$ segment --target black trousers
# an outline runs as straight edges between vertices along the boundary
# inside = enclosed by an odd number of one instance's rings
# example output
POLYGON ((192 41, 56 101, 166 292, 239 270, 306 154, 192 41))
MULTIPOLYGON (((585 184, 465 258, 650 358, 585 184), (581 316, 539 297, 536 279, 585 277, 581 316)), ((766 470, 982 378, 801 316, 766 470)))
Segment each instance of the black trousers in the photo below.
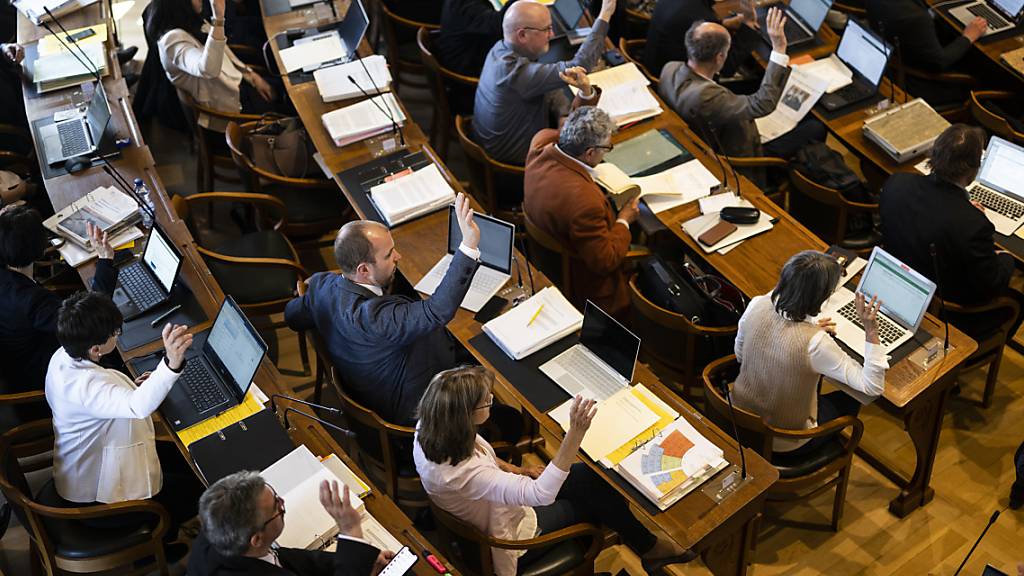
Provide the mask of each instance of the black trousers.
MULTIPOLYGON (((580 522, 588 522, 614 529, 626 544, 640 556, 655 546, 657 539, 632 513, 626 500, 584 463, 575 463, 572 467, 553 504, 534 508, 537 518, 539 534, 549 533, 580 522)), ((528 552, 519 559, 520 565, 525 565, 543 555, 547 549, 535 549, 528 552)))
POLYGON ((263 114, 274 112, 293 117, 297 114, 286 92, 281 79, 273 76, 261 75, 264 80, 274 89, 275 97, 272 101, 265 100, 253 86, 247 82, 242 81, 239 88, 240 92, 240 101, 243 113, 250 114, 263 114))
MULTIPOLYGON (((835 391, 822 395, 818 398, 818 414, 817 418, 819 426, 845 415, 856 416, 859 412, 861 405, 859 401, 842 391, 835 391)), ((813 438, 795 450, 779 453, 788 456, 798 456, 812 453, 822 446, 830 442, 835 438, 835 434, 813 438)))
POLYGON ((827 128, 818 120, 809 114, 790 131, 764 144, 763 149, 766 156, 778 157, 789 160, 803 147, 813 142, 824 142, 827 135, 827 128))

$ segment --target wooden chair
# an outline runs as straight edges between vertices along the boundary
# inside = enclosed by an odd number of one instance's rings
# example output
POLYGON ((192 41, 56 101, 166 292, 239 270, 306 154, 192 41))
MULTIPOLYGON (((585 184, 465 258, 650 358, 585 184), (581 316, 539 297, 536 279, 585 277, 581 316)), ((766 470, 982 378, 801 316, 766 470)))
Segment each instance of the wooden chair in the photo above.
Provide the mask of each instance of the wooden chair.
POLYGON ((857 18, 867 18, 867 12, 863 5, 857 5, 846 2, 833 2, 832 9, 857 18))
MULTIPOLYGON (((652 18, 651 14, 626 6, 624 9, 625 14, 626 28, 628 38, 635 39, 646 38, 652 18)), ((625 51, 621 49, 621 39, 620 41, 620 49, 625 55, 625 51)))
MULTIPOLYGON (((924 70, 907 65, 901 57, 897 57, 891 63, 900 87, 907 89, 907 80, 910 79, 922 82, 936 83, 957 86, 961 89, 963 94, 967 94, 975 88, 977 81, 972 75, 958 72, 936 72, 924 70)), ((952 123, 966 122, 970 107, 970 100, 968 96, 963 102, 958 102, 939 104, 930 104, 938 113, 952 123)))
POLYGON ((472 118, 459 115, 455 119, 455 126, 459 141, 467 157, 471 174, 476 182, 472 189, 477 190, 473 195, 486 212, 518 224, 522 223, 522 193, 525 170, 523 166, 505 163, 494 159, 478 144, 472 139, 472 118))
MULTIPOLYGON (((989 409, 998 379, 1004 348, 1013 336, 1010 331, 1015 320, 1020 312, 1020 305, 1013 299, 1006 296, 1000 296, 982 305, 974 306, 965 306, 946 300, 945 308, 952 324, 956 325, 956 317, 968 317, 974 315, 988 315, 999 312, 1004 319, 996 332, 978 342, 978 348, 962 365, 961 372, 966 372, 988 365, 986 380, 982 398, 977 405, 989 409)), ((934 299, 931 306, 931 312, 941 318, 941 308, 934 299)))
POLYGON ((575 256, 574 252, 564 247, 561 242, 536 225, 524 211, 523 216, 529 248, 529 261, 536 266, 566 295, 571 298, 573 291, 571 268, 571 261, 575 256))
POLYGON ((171 522, 168 513, 161 505, 150 500, 137 500, 109 504, 67 507, 57 493, 52 478, 33 497, 27 475, 52 467, 53 432, 51 420, 43 419, 19 426, 0 436, 0 488, 29 534, 29 553, 33 574, 37 573, 40 567, 49 575, 96 573, 130 576, 148 574, 155 570, 164 576, 169 574, 162 540, 171 522), (128 514, 138 518, 140 524, 123 528, 98 528, 83 524, 83 520, 117 517, 128 514))
POLYGON ((1024 146, 1024 120, 1018 120, 1011 122, 1004 111, 1000 109, 999 102, 1019 105, 1019 93, 1004 91, 971 91, 970 96, 970 112, 974 119, 983 127, 994 134, 1024 146))
MULTIPOLYGON (((723 393, 735 380, 740 368, 734 354, 714 361, 703 370, 705 400, 717 423, 726 430, 731 430, 730 414, 734 414, 741 444, 752 448, 777 468, 780 475, 779 479, 768 491, 768 501, 782 502, 808 500, 834 487, 836 490, 832 508, 831 529, 837 531, 842 516, 853 456, 863 432, 863 423, 855 416, 844 416, 815 428, 795 430, 777 428, 765 422, 761 416, 742 408, 731 408, 723 393), (805 440, 830 436, 834 439, 812 453, 796 458, 773 454, 773 440, 778 439, 805 440), (848 434, 844 437, 838 433, 845 430, 848 434)), ((783 521, 779 523, 802 527, 814 527, 808 523, 783 521)))
POLYGON ((873 226, 873 215, 879 212, 879 204, 855 202, 848 199, 838 190, 824 186, 813 181, 798 170, 792 169, 789 176, 794 189, 798 193, 790 197, 790 213, 825 241, 831 244, 836 244, 863 255, 869 253, 873 247, 881 242, 881 235, 873 226), (872 226, 866 231, 851 236, 848 227, 851 213, 865 213, 872 219, 872 226))
POLYGON ((392 69, 395 83, 395 91, 397 92, 400 84, 404 83, 415 87, 426 87, 430 84, 424 82, 410 81, 407 75, 422 75, 425 71, 425 67, 416 54, 409 52, 404 54, 401 42, 401 32, 416 34, 421 27, 430 30, 440 30, 440 25, 436 23, 420 22, 403 17, 397 14, 389 8, 384 0, 378 0, 377 4, 382 16, 380 23, 387 46, 387 59, 392 69), (403 73, 407 76, 403 81, 403 73))
MULTIPOLYGON (((759 179, 763 181, 759 184, 767 197, 780 207, 787 210, 790 197, 790 188, 788 176, 772 187, 767 184, 769 174, 775 171, 788 173, 790 163, 785 159, 778 157, 763 156, 759 157, 737 157, 720 155, 721 160, 728 165, 724 168, 730 172, 730 179, 734 178, 728 166, 737 170, 741 175, 753 180, 759 179)), ((738 187, 737 183, 733 181, 731 186, 738 187)))
MULTIPOLYGON (((0 394, 0 430, 9 430, 29 421, 39 418, 49 418, 49 408, 46 401, 44 389, 23 392, 0 394)), ((0 508, 0 539, 2 539, 8 527, 11 513, 10 502, 4 502, 0 508)), ((0 382, 0 386, 5 386, 7 383, 0 382)))
POLYGON ((250 135, 260 122, 249 122, 242 124, 230 122, 225 132, 226 142, 241 177, 249 192, 270 195, 280 199, 286 210, 286 220, 280 231, 300 246, 310 246, 315 249, 333 243, 338 228, 354 217, 354 211, 332 180, 316 177, 321 174, 313 159, 309 159, 310 164, 308 172, 315 177, 293 178, 281 175, 257 166, 251 158, 250 135))
POLYGON ((692 387, 701 388, 700 375, 705 365, 698 363, 698 358, 711 351, 710 342, 714 339, 734 338, 738 326, 703 326, 694 323, 684 315, 663 308, 652 302, 642 293, 637 284, 638 275, 634 274, 628 283, 632 309, 632 327, 644 343, 640 353, 642 358, 663 381, 672 385, 680 396, 692 402, 698 395, 691 392, 692 387))
POLYGON ((434 54, 434 46, 440 31, 421 27, 417 33, 417 42, 422 60, 428 71, 428 82, 434 102, 434 112, 431 119, 430 136, 431 146, 438 151, 442 159, 446 159, 454 120, 449 95, 449 90, 460 88, 474 93, 480 78, 460 74, 443 66, 434 54))
POLYGON ((628 61, 634 63, 651 83, 653 88, 657 90, 659 83, 659 78, 653 75, 646 67, 643 63, 644 51, 647 39, 628 39, 625 37, 620 37, 618 47, 624 58, 628 61))
POLYGON ((459 570, 467 574, 478 574, 482 576, 494 576, 492 549, 519 550, 534 550, 551 546, 550 550, 528 564, 518 566, 518 574, 522 576, 585 575, 594 575, 594 562, 602 547, 604 534, 597 526, 587 523, 579 523, 533 538, 522 540, 505 540, 487 535, 452 515, 431 502, 430 508, 437 522, 442 550, 447 557, 457 564, 459 570))

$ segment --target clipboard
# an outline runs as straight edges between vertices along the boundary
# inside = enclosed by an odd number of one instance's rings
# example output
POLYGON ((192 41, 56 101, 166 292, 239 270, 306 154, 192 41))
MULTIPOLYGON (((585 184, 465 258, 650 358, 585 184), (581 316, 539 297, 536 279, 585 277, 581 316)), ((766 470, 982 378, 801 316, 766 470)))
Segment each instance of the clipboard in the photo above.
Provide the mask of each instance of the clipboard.
POLYGON ((207 486, 226 476, 241 470, 250 470, 261 471, 288 454, 294 449, 295 445, 279 422, 272 411, 264 409, 215 433, 209 435, 193 443, 188 446, 189 453, 207 486))

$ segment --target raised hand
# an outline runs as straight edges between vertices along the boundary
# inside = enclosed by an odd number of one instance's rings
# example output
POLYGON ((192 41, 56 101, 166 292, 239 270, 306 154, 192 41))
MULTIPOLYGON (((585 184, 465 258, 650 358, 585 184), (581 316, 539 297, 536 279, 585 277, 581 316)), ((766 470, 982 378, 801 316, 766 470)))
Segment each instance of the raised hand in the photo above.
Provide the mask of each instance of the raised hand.
POLYGON ((212 17, 219 20, 225 18, 225 0, 210 0, 210 3, 212 11, 212 17))
POLYGON ((188 327, 184 325, 173 325, 167 322, 162 331, 162 337, 168 365, 171 369, 176 371, 180 369, 184 362, 185 358, 185 354, 192 343, 193 339, 192 334, 185 333, 188 327))
POLYGON ((599 19, 609 22, 615 11, 616 7, 616 0, 602 0, 601 10, 598 16, 599 19))
POLYGON ((785 29, 786 17, 783 11, 777 7, 773 7, 768 10, 766 21, 767 32, 771 41, 773 51, 782 54, 786 54, 787 42, 785 34, 785 29))
POLYGON ((108 233, 102 230, 91 222, 87 222, 87 233, 92 247, 96 252, 99 259, 112 259, 114 255, 114 251, 109 242, 108 233))
POLYGON ((589 428, 597 411, 596 400, 587 398, 577 395, 573 400, 570 410, 570 428, 569 432, 573 432, 584 435, 589 428))
POLYGON ((592 88, 586 71, 583 67, 578 66, 571 67, 559 73, 560 78, 569 85, 578 89, 583 97, 589 97, 592 93, 592 88))
POLYGON ((479 247, 480 233, 479 228, 473 218, 473 210, 467 196, 463 193, 459 193, 455 201, 456 214, 462 237, 462 242, 469 248, 475 249, 479 247))
POLYGON ((882 303, 874 295, 868 303, 863 293, 858 292, 855 296, 856 311, 859 319, 864 328, 865 338, 868 343, 875 344, 879 344, 879 340, 877 328, 877 313, 882 303))
POLYGON ((331 481, 323 480, 320 485, 319 499, 323 507, 335 521, 340 533, 350 537, 362 538, 361 519, 358 511, 350 504, 350 492, 348 486, 343 484, 340 492, 337 481, 331 481))

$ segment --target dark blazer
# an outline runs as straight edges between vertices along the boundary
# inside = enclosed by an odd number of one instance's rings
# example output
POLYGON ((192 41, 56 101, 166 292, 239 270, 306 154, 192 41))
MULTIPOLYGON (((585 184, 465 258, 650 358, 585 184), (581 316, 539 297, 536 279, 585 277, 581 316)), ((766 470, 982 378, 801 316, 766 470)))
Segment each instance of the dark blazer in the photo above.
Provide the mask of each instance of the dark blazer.
MULTIPOLYGON (((0 367, 9 387, 3 392, 18 392, 42 389, 49 361, 54 352, 60 347, 56 337, 57 320, 58 312, 63 300, 60 296, 19 273, 3 268, 0 271, 0 367)), ((110 259, 101 259, 97 261, 92 286, 93 291, 112 294, 116 283, 116 271, 110 259)))
POLYGON ((885 249, 917 271, 934 280, 936 276, 929 245, 935 243, 941 277, 941 288, 946 298, 960 304, 972 305, 985 302, 1003 293, 1006 289, 1014 266, 1012 257, 1007 254, 996 254, 993 240, 994 228, 981 211, 971 205, 965 189, 936 177, 900 173, 892 175, 882 188, 880 203, 881 222, 885 249))
MULTIPOLYGON (((658 0, 652 15, 643 54, 643 63, 650 73, 659 77, 664 65, 672 61, 687 61, 685 34, 696 21, 721 22, 712 7, 714 0, 658 0)), ((758 33, 741 26, 741 33, 733 34, 733 44, 721 74, 725 76, 732 76, 742 62, 747 60, 759 39, 758 33)))
POLYGON ((579 307, 589 298, 606 311, 621 318, 628 311, 629 299, 622 263, 629 248, 631 236, 628 228, 616 222, 616 216, 602 191, 583 167, 554 147, 560 133, 553 129, 546 129, 537 133, 532 140, 526 166, 524 192, 524 211, 533 223, 576 253, 579 259, 573 259, 572 276, 573 293, 566 296, 579 307))
POLYGON ((866 6, 869 22, 872 28, 891 41, 898 37, 902 60, 908 65, 926 70, 939 72, 949 70, 967 53, 971 45, 964 35, 957 35, 956 39, 943 45, 938 36, 935 23, 926 9, 913 0, 866 0, 866 6))
POLYGON ((278 559, 283 567, 278 567, 260 559, 241 556, 225 556, 216 551, 201 532, 192 545, 187 571, 192 576, 369 576, 379 553, 378 549, 368 544, 346 539, 339 539, 334 553, 286 548, 278 548, 278 559))
POLYGON ((496 11, 489 0, 444 0, 441 13, 441 29, 437 45, 438 59, 445 67, 465 75, 479 77, 488 53, 495 43, 502 38, 502 22, 505 12, 513 2, 508 2, 500 11, 496 11))
POLYGON ((714 131, 721 144, 719 151, 731 156, 758 156, 762 154, 762 146, 754 119, 768 115, 775 109, 791 70, 774 62, 769 63, 759 89, 752 95, 737 95, 727 88, 696 73, 684 62, 673 61, 665 66, 660 76, 659 94, 681 117, 710 143, 715 141, 704 133, 706 124, 714 131))
POLYGON ((390 422, 406 425, 414 423, 414 411, 430 379, 438 372, 453 367, 455 360, 452 340, 444 328, 454 316, 467 292, 478 265, 476 261, 458 250, 445 276, 432 297, 415 300, 403 295, 377 295, 336 273, 319 273, 311 276, 306 294, 289 302, 285 311, 285 320, 293 330, 316 330, 323 337, 332 359, 352 397, 390 422))

